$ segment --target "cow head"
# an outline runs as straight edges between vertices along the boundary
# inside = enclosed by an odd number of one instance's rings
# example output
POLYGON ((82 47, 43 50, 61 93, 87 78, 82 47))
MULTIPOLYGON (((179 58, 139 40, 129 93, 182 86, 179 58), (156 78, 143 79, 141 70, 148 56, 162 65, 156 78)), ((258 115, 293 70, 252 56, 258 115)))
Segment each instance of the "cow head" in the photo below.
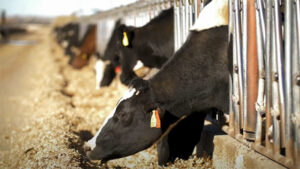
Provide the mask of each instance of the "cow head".
POLYGON ((122 25, 120 20, 118 20, 115 25, 115 27, 113 31, 104 53, 103 59, 106 60, 113 60, 117 57, 119 57, 119 53, 121 48, 125 46, 128 47, 132 47, 132 43, 134 35, 133 31, 134 27, 129 27, 123 24, 122 25))
POLYGON ((120 67, 116 63, 118 62, 104 61, 102 59, 98 59, 95 65, 96 77, 96 89, 100 89, 100 88, 105 86, 109 86, 117 74, 120 70, 120 67))
POLYGON ((95 67, 97 74, 96 76, 99 77, 97 81, 97 85, 96 88, 99 88, 103 86, 107 86, 111 83, 113 79, 120 70, 120 62, 122 55, 120 54, 122 49, 124 46, 122 41, 126 41, 126 47, 130 47, 132 46, 133 34, 133 27, 128 27, 123 24, 122 25, 120 20, 118 20, 115 25, 115 27, 108 43, 103 56, 99 61, 104 63, 99 64, 95 67), (103 62, 109 62, 109 64, 106 64, 103 62))
POLYGON ((114 110, 112 111, 94 137, 85 144, 85 149, 89 158, 93 160, 98 160, 107 161, 112 159, 119 158, 134 154, 151 146, 156 141, 159 139, 165 129, 164 124, 164 117, 166 113, 158 109, 151 98, 151 92, 146 81, 137 79, 129 90, 125 94, 118 103, 114 110), (135 86, 139 84, 139 88, 135 86), (159 125, 161 122, 161 128, 159 125))

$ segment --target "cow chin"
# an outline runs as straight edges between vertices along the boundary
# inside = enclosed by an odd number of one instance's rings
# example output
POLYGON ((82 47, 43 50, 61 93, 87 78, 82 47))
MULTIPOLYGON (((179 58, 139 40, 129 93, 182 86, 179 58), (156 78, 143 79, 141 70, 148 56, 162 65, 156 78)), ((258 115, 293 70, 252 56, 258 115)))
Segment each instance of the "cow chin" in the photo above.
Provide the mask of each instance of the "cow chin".
POLYGON ((104 151, 101 151, 97 146, 95 149, 86 153, 87 157, 91 160, 101 160, 101 163, 104 163, 110 160, 118 158, 122 158, 121 157, 116 155, 110 154, 103 154, 104 151))
POLYGON ((111 160, 119 158, 121 158, 129 156, 146 149, 150 147, 152 145, 159 139, 162 134, 161 129, 148 129, 141 135, 134 137, 134 135, 138 133, 132 133, 132 137, 129 138, 125 141, 126 138, 122 139, 120 138, 124 138, 121 136, 117 139, 110 139, 109 144, 109 145, 105 143, 101 144, 97 144, 95 148, 91 151, 86 152, 87 157, 91 160, 101 160, 102 163, 111 160))

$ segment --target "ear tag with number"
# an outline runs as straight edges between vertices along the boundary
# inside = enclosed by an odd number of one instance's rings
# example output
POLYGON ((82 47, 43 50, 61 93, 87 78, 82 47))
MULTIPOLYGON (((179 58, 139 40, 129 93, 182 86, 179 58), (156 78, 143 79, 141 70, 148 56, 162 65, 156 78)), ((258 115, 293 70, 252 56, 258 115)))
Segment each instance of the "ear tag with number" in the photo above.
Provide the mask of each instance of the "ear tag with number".
POLYGON ((126 47, 129 45, 129 41, 127 35, 127 34, 128 33, 124 32, 123 33, 122 45, 126 47))
POLYGON ((151 128, 160 128, 161 127, 160 122, 159 113, 158 115, 158 110, 152 110, 152 113, 150 125, 151 128))

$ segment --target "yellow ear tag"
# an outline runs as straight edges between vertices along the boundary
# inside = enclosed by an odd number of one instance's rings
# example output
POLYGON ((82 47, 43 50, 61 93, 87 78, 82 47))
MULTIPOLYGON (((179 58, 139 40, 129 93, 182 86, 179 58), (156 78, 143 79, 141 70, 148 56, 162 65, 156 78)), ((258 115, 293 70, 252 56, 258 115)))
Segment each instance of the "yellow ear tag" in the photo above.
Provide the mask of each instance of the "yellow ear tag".
POLYGON ((127 38, 127 33, 125 32, 123 32, 123 37, 122 42, 123 46, 127 47, 129 45, 128 36, 127 38))
POLYGON ((81 55, 82 59, 85 60, 87 59, 87 55, 85 53, 81 55))
POLYGON ((152 113, 150 125, 151 128, 160 128, 161 127, 160 122, 159 113, 158 115, 158 110, 152 110, 152 113))

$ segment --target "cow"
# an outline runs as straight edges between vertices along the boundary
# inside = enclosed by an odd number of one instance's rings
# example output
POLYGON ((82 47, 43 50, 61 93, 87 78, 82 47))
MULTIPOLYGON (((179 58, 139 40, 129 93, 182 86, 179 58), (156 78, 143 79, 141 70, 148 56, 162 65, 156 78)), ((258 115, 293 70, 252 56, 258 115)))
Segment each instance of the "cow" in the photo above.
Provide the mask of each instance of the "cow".
POLYGON ((73 68, 81 68, 88 63, 90 56, 94 54, 96 49, 96 34, 97 28, 95 24, 77 23, 73 22, 65 25, 61 27, 57 27, 53 30, 56 34, 56 38, 57 42, 61 44, 64 50, 65 55, 67 55, 70 57, 69 62, 70 66, 71 64, 73 68))
POLYGON ((86 143, 84 147, 89 159, 106 161, 127 156, 148 148, 162 137, 162 139, 158 145, 158 157, 161 164, 174 160, 174 158, 184 156, 189 156, 200 137, 201 130, 204 124, 204 120, 206 113, 214 109, 224 112, 229 112, 229 77, 232 65, 230 49, 231 47, 228 41, 228 1, 224 0, 213 0, 204 8, 189 34, 188 38, 181 48, 170 58, 157 74, 148 80, 136 79, 131 82, 130 88, 120 100, 117 105, 104 122, 93 138, 86 143), (195 125, 197 133, 188 136, 184 123, 185 119, 187 125, 195 125), (167 134, 168 128, 179 121, 179 123, 167 134), (197 123, 192 121, 196 119, 197 123), (187 144, 179 144, 182 142, 187 144))
MULTIPOLYGON (((174 52, 174 21, 173 7, 162 12, 145 25, 141 27, 125 26, 127 25, 122 24, 120 20, 117 21, 114 29, 103 56, 100 61, 108 61, 111 63, 110 66, 116 66, 120 66, 121 70, 120 80, 123 84, 128 85, 132 79, 137 77, 133 70, 137 63, 142 62, 144 66, 152 68, 159 68, 171 57, 174 52)), ((97 82, 102 86, 108 86, 114 77, 111 73, 109 76, 101 75, 97 75, 103 78, 103 82, 97 82)), ((101 71, 97 74, 103 74, 105 68, 99 68, 101 71)), ((106 68, 109 69, 111 70, 111 67, 106 68)))
POLYGON ((96 49, 96 40, 97 26, 94 24, 89 24, 82 39, 79 41, 78 41, 76 46, 70 46, 72 53, 70 56, 69 63, 73 68, 77 68, 77 69, 81 68, 86 65, 87 65, 89 58, 95 53, 96 49))
POLYGON ((69 23, 60 27, 56 27, 54 30, 54 31, 56 35, 56 39, 59 44, 64 48, 64 54, 69 56, 72 55, 71 46, 78 46, 77 43, 78 43, 79 27, 79 23, 72 22, 70 23, 69 23))

